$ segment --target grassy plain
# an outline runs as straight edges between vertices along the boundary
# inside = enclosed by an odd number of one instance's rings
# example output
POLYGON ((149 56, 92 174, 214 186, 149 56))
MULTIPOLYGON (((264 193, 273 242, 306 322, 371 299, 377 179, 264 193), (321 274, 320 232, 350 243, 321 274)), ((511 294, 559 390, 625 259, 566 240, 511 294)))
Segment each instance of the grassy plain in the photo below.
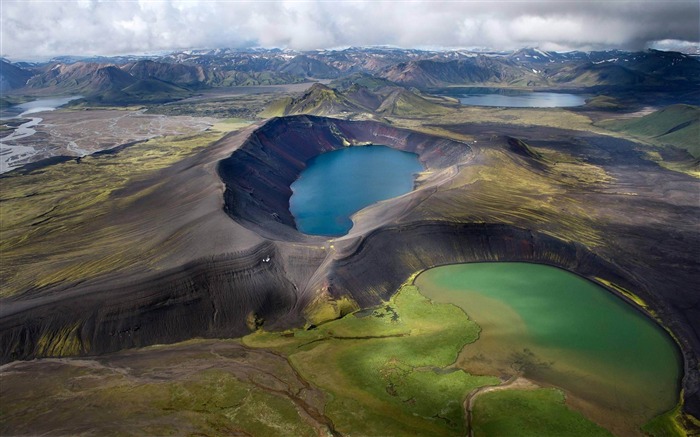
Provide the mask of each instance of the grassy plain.
POLYGON ((123 209, 158 187, 146 187, 132 195, 115 200, 112 194, 128 185, 148 177, 203 149, 229 132, 247 126, 246 122, 234 119, 231 123, 220 122, 207 131, 196 135, 158 137, 126 148, 115 154, 94 155, 43 168, 24 174, 13 172, 2 176, 2 189, 0 193, 0 280, 3 284, 0 295, 9 296, 28 289, 39 288, 53 284, 82 280, 142 262, 147 248, 134 242, 128 229, 118 223, 108 228, 91 229, 90 225, 95 219, 123 209))
POLYGON ((604 127, 619 132, 623 132, 656 145, 663 147, 670 145, 686 150, 695 158, 700 158, 700 111, 700 107, 683 104, 678 104, 667 107, 642 117, 624 120, 612 120, 599 123, 604 127))
POLYGON ((442 192, 440 197, 434 196, 422 203, 417 209, 426 219, 439 219, 439 211, 452 210, 450 220, 469 222, 487 222, 497 217, 499 222, 517 225, 524 220, 549 227, 549 232, 564 240, 580 242, 592 247, 602 244, 604 238, 596 228, 596 212, 582 204, 571 194, 569 188, 577 185, 595 189, 604 188, 612 179, 602 167, 586 163, 568 154, 541 149, 535 149, 550 160, 538 168, 521 165, 518 161, 500 150, 485 148, 479 152, 492 162, 499 161, 497 168, 490 164, 476 162, 464 167, 454 179, 437 189, 442 192), (459 209, 448 205, 466 205, 459 209))
MULTIPOLYGON (((464 405, 467 395, 479 387, 498 385, 502 381, 494 376, 474 376, 452 366, 458 352, 478 338, 480 328, 454 305, 434 303, 422 296, 416 287, 406 285, 391 300, 380 306, 354 313, 307 331, 298 330, 282 334, 261 331, 244 338, 243 343, 251 347, 269 348, 285 355, 303 378, 328 393, 330 401, 326 404, 325 413, 333 422, 338 432, 366 436, 401 435, 463 435, 467 432, 464 405)), ((612 434, 565 406, 563 393, 555 389, 539 389, 530 391, 502 389, 492 402, 490 393, 480 395, 476 402, 480 421, 473 422, 475 436, 537 435, 568 436, 608 436, 612 434)))
POLYGON ((488 437, 508 437, 512 436, 529 437, 577 437, 582 436, 593 437, 613 436, 609 432, 584 418, 581 414, 570 410, 565 404, 564 394, 556 389, 538 389, 534 390, 505 390, 486 393, 478 397, 474 406, 473 417, 474 435, 488 437))
POLYGON ((269 353, 247 350, 234 341, 191 341, 166 347, 153 347, 99 359, 68 360, 56 359, 35 363, 18 362, 0 369, 4 384, 0 387, 3 403, 0 431, 2 435, 36 434, 65 435, 193 435, 207 436, 230 435, 267 436, 315 436, 326 427, 318 410, 324 402, 323 394, 300 381, 284 359, 269 353))
POLYGON ((492 377, 473 376, 450 366, 463 346, 476 340, 480 328, 459 309, 451 305, 434 304, 419 294, 415 286, 404 286, 390 301, 379 307, 353 314, 306 331, 296 331, 286 334, 260 332, 244 338, 243 343, 252 347, 271 348, 288 356, 291 363, 306 380, 330 394, 331 399, 325 410, 339 431, 362 435, 403 435, 413 433, 421 435, 459 435, 465 432, 463 401, 471 390, 480 386, 499 383, 499 379, 492 377))

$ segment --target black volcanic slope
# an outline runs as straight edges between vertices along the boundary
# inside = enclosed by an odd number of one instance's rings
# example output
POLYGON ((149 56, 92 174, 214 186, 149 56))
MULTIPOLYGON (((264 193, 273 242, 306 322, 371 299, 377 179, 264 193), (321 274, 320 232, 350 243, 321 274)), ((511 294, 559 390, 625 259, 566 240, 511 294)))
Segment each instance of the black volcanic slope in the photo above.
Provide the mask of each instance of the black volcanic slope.
POLYGON ((153 220, 182 220, 171 247, 186 247, 188 252, 210 255, 184 261, 180 254, 158 271, 135 277, 117 274, 78 284, 66 284, 3 300, 0 312, 0 348, 3 362, 45 356, 86 355, 195 337, 239 336, 260 325, 270 329, 304 325, 311 304, 346 297, 362 307, 377 304, 392 294, 410 275, 427 268, 457 262, 490 261, 528 261, 562 267, 603 285, 623 298, 626 289, 643 300, 647 310, 676 335, 685 360, 684 393, 686 411, 700 416, 698 353, 700 349, 700 298, 694 285, 699 271, 697 181, 690 176, 668 171, 643 158, 632 142, 588 133, 550 128, 468 124, 435 127, 442 132, 448 131, 470 143, 398 128, 378 122, 355 122, 308 116, 275 118, 245 135, 231 135, 158 177, 159 187, 150 196, 153 220), (417 153, 427 170, 419 176, 414 192, 365 209, 353 217, 355 225, 347 236, 330 240, 298 233, 288 209, 290 186, 310 158, 327 151, 371 142, 417 153), (192 196, 181 187, 207 186, 205 197, 192 196), (178 211, 197 212, 197 218, 182 218, 178 211))

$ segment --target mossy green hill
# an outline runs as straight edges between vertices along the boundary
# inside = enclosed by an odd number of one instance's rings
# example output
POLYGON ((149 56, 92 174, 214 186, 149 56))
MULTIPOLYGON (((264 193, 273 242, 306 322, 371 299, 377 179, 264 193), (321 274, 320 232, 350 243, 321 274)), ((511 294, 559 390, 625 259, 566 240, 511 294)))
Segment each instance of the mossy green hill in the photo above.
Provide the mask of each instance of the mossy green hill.
POLYGON ((628 120, 604 122, 605 126, 612 130, 623 132, 638 138, 643 139, 661 146, 670 145, 686 150, 695 158, 700 158, 700 107, 684 104, 675 104, 642 117, 628 120))
POLYGON ((316 83, 307 90, 304 94, 297 98, 285 98, 272 103, 261 115, 267 117, 297 114, 308 114, 315 115, 336 114, 346 112, 368 112, 371 110, 358 102, 353 101, 343 94, 334 89, 318 83, 316 83))
POLYGON ((376 111, 383 114, 387 115, 409 117, 434 115, 447 113, 451 110, 444 105, 445 101, 440 101, 440 99, 427 97, 421 93, 401 88, 396 88, 390 92, 376 111))
POLYGON ((265 117, 306 114, 315 115, 332 115, 366 113, 385 116, 418 117, 446 114, 450 112, 455 103, 447 99, 424 94, 417 90, 394 86, 389 81, 363 76, 357 76, 359 82, 344 81, 338 82, 338 88, 334 88, 318 83, 310 87, 304 94, 297 98, 287 97, 274 102, 258 115, 265 117))

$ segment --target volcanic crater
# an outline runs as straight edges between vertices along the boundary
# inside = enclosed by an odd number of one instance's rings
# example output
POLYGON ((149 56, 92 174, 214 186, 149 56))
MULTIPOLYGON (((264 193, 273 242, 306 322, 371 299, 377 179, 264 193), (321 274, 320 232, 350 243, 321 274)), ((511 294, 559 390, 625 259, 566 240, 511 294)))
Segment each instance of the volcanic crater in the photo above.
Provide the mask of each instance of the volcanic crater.
POLYGON ((353 236, 363 234, 395 220, 424 198, 426 194, 456 173, 456 166, 468 164, 474 157, 473 149, 466 143, 403 129, 398 129, 386 124, 372 121, 347 122, 320 117, 303 116, 274 119, 255 131, 234 154, 220 162, 219 173, 226 186, 225 197, 225 210, 234 220, 267 237, 278 240, 308 241, 308 237, 297 234, 294 220, 289 208, 289 200, 292 194, 290 186, 298 178, 308 161, 320 154, 353 146, 373 145, 385 145, 392 148, 417 154, 427 170, 420 175, 413 191, 400 199, 391 199, 392 207, 383 209, 381 215, 364 214, 356 216, 356 225, 348 235, 353 236))
MULTIPOLYGON (((161 270, 127 277, 121 273, 82 283, 41 290, 37 295, 6 300, 0 313, 0 348, 3 362, 46 356, 89 355, 198 337, 239 337, 258 327, 281 329, 318 323, 312 312, 322 304, 333 309, 335 318, 353 309, 379 304, 417 272, 440 265, 482 261, 521 261, 547 264, 569 270, 602 285, 634 305, 625 290, 631 290, 677 338, 685 360, 684 407, 697 417, 700 412, 698 352, 698 300, 685 285, 692 284, 697 263, 692 254, 680 251, 673 242, 698 240, 694 227, 650 227, 619 211, 652 211, 659 217, 675 215, 681 223, 694 223, 694 179, 649 165, 623 140, 545 127, 511 133, 487 124, 459 126, 459 133, 475 140, 466 142, 373 121, 349 121, 304 115, 276 118, 242 135, 229 135, 212 148, 171 169, 158 191, 195 183, 209 187, 208 197, 162 195, 189 211, 198 210, 197 219, 183 215, 175 237, 200 257, 164 264, 161 270), (290 186, 313 156, 333 150, 376 143, 416 154, 427 170, 419 175, 413 192, 370 206, 353 216, 354 226, 346 236, 331 239, 299 233, 289 210, 290 186), (575 159, 566 162, 589 176, 575 181, 547 151, 553 143, 563 144, 559 150, 599 157, 594 165, 575 159), (207 244, 217 238, 231 243, 228 250, 207 250, 207 244), (632 183, 641 171, 664 187, 632 183), (639 247, 654 247, 632 260, 627 254, 639 247), (673 201, 661 202, 656 191, 674 192, 673 201), (588 190, 579 190, 576 184, 587 184, 588 190), (206 227, 198 225, 207 213, 206 227), (224 200, 214 202, 214 192, 224 200)), ((156 214, 165 219, 175 213, 161 198, 156 214)))

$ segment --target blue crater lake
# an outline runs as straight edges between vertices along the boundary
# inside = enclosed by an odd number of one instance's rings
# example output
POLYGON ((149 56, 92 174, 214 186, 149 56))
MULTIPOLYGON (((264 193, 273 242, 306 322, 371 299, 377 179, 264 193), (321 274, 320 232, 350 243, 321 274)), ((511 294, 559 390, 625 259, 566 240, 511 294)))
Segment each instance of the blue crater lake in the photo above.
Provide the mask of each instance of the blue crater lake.
POLYGON ((580 106, 585 104, 585 96, 563 93, 525 91, 519 90, 480 88, 457 88, 459 89, 444 90, 439 94, 457 98, 462 105, 498 107, 539 108, 566 107, 571 107, 580 106))
POLYGON ((351 215, 371 204, 407 193, 413 189, 415 174, 424 170, 416 154, 400 151, 385 146, 373 145, 372 146, 350 147, 322 154, 307 162, 307 167, 291 186, 293 193, 290 199, 290 211, 295 218, 297 229, 306 234, 329 236, 338 236, 346 234, 352 227, 351 215))

